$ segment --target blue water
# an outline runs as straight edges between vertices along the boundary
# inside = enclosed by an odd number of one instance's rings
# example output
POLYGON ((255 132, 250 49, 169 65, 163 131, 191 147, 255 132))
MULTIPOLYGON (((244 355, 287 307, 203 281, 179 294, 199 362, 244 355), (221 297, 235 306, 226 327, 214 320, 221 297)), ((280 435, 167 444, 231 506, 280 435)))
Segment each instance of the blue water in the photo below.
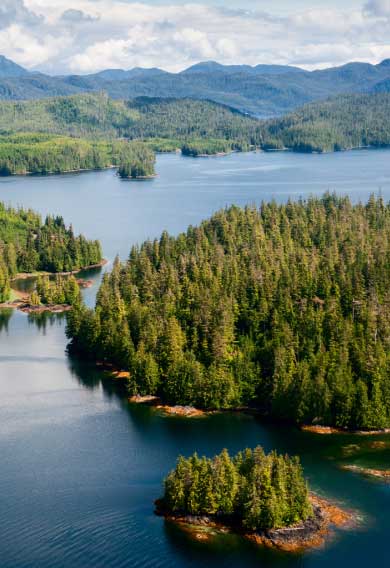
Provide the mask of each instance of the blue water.
MULTIPOLYGON (((381 567, 389 566, 390 486, 340 469, 341 464, 355 463, 372 467, 390 467, 390 437, 317 436, 289 428, 266 425, 254 417, 228 413, 201 419, 185 420, 161 417, 150 409, 130 406, 120 388, 84 362, 69 358, 66 353, 65 321, 62 316, 33 318, 21 313, 0 312, 0 568, 106 568, 131 567, 244 566, 321 568, 330 566, 381 567), (339 531, 323 549, 292 556, 258 548, 232 535, 220 536, 208 543, 193 542, 176 528, 153 514, 153 502, 161 493, 161 479, 174 464, 177 454, 197 452, 212 455, 227 446, 233 453, 242 447, 257 445, 300 454, 312 488, 360 512, 360 527, 350 531, 339 531), (372 448, 372 440, 385 442, 384 448, 372 448)), ((159 235, 164 228, 175 234, 229 203, 256 203, 273 198, 280 202, 330 190, 350 195, 353 200, 366 199, 370 193, 381 191, 384 199, 390 199, 390 151, 363 151, 315 156, 284 153, 235 155, 218 159, 187 159, 172 154, 158 157, 158 178, 143 182, 122 182, 110 171, 53 177, 9 178, 0 181, 0 199, 15 205, 31 206, 42 213, 62 214, 79 231, 101 240, 106 257, 111 261, 118 252, 125 259, 132 244, 159 235)), ((100 276, 95 273, 95 286, 85 291, 86 302, 92 304, 100 276)))

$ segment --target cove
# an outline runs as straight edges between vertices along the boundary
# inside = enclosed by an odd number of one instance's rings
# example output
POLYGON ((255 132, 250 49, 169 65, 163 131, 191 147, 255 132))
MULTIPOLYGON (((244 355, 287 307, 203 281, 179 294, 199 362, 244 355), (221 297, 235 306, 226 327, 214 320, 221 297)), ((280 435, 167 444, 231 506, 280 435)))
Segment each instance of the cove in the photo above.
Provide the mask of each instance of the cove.
MULTIPOLYGON (((65 317, 52 315, 36 318, 17 312, 0 312, 0 566, 5 567, 56 567, 211 566, 319 567, 338 566, 388 566, 390 555, 388 551, 388 528, 390 520, 390 486, 341 468, 346 464, 370 468, 388 468, 390 457, 390 436, 321 436, 291 428, 265 424, 253 416, 229 413, 194 419, 166 418, 145 407, 129 405, 124 392, 113 382, 104 379, 97 369, 66 355, 65 317), (294 556, 256 547, 233 535, 221 535, 207 543, 193 542, 177 528, 154 516, 154 501, 161 493, 161 480, 173 466, 178 453, 214 455, 226 446, 233 454, 244 447, 260 444, 266 449, 299 454, 313 489, 362 513, 362 526, 354 531, 340 532, 325 548, 294 556)), ((232 203, 257 203, 274 198, 279 202, 329 190, 350 195, 353 201, 365 200, 371 192, 381 192, 386 200, 390 199, 389 151, 381 150, 309 156, 289 153, 257 154, 236 154, 223 158, 189 159, 174 155, 158 156, 156 180, 129 183, 119 180, 112 171, 45 177, 1 179, 0 199, 13 205, 31 206, 42 213, 59 213, 79 232, 102 241, 105 256, 111 261, 118 252, 125 259, 133 243, 157 236, 165 229, 174 234, 206 217, 219 208, 232 203)), ((93 288, 83 291, 87 302, 92 305, 101 272, 84 275, 95 280, 93 288)))

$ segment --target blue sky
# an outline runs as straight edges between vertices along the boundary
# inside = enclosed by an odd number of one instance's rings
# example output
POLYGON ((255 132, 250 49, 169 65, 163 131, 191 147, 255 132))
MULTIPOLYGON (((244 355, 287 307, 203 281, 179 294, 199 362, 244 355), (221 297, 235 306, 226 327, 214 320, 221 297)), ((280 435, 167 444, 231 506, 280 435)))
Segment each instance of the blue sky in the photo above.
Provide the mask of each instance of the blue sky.
POLYGON ((377 63, 390 56, 390 0, 313 0, 240 0, 99 0, 0 0, 0 53, 28 68, 51 73, 91 73, 106 68, 158 67, 171 71, 177 71, 203 60, 214 60, 227 64, 290 64, 309 69, 338 65, 355 60, 377 63))

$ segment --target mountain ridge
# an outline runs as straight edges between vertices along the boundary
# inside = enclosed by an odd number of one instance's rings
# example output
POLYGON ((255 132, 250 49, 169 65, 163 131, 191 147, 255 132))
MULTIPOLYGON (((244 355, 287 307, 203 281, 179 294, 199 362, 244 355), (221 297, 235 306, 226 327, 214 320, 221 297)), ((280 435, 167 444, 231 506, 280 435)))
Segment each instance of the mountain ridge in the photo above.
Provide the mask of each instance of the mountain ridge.
POLYGON ((225 65, 212 61, 200 62, 178 73, 171 73, 158 68, 108 69, 86 75, 59 75, 53 76, 29 71, 4 58, 0 58, 0 100, 26 100, 93 92, 105 91, 112 99, 129 99, 143 96, 206 99, 235 108, 240 111, 261 118, 270 118, 283 115, 307 103, 324 100, 334 95, 390 91, 390 60, 386 59, 376 65, 360 62, 351 62, 341 66, 319 70, 309 71, 291 66, 269 65, 225 65))

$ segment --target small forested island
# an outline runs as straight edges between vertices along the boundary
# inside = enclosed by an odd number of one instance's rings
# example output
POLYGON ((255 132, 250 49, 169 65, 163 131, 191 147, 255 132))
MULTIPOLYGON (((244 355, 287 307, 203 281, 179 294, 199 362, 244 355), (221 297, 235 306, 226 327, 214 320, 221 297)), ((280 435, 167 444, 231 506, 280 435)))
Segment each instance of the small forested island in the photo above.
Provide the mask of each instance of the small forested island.
POLYGON ((164 482, 164 497, 156 502, 156 513, 178 523, 192 526, 197 537, 197 527, 205 527, 228 528, 246 536, 257 543, 292 551, 321 544, 331 524, 344 525, 348 520, 348 514, 324 500, 311 496, 300 463, 299 458, 279 455, 275 451, 267 455, 260 446, 254 450, 246 449, 231 459, 226 449, 212 459, 204 457, 200 458, 195 454, 189 458, 180 457, 174 470, 170 472, 164 482))
POLYGON ((159 240, 148 241, 132 249, 126 265, 116 261, 111 273, 104 276, 94 311, 80 305, 69 315, 67 332, 73 349, 98 361, 106 361, 130 373, 128 388, 132 395, 159 396, 165 404, 191 406, 202 409, 256 408, 262 415, 299 424, 317 424, 347 429, 371 430, 390 427, 390 410, 388 384, 390 321, 388 306, 390 302, 390 205, 372 196, 367 203, 352 205, 348 198, 327 194, 323 197, 279 205, 273 202, 242 209, 234 206, 219 212, 210 219, 175 238, 164 232, 159 240))
MULTIPOLYGON (((44 223, 40 215, 30 209, 14 209, 0 202, 0 302, 7 302, 11 295, 11 281, 21 273, 28 275, 41 272, 54 273, 72 273, 86 267, 99 265, 103 262, 101 247, 99 241, 89 241, 83 235, 75 236, 72 227, 66 227, 62 217, 47 216, 44 223)), ((39 277, 37 290, 32 299, 36 304, 39 296, 43 303, 74 303, 74 298, 78 297, 78 285, 74 278, 67 274, 59 277, 52 283, 48 278, 39 277), (57 302, 54 298, 62 300, 57 302)))

